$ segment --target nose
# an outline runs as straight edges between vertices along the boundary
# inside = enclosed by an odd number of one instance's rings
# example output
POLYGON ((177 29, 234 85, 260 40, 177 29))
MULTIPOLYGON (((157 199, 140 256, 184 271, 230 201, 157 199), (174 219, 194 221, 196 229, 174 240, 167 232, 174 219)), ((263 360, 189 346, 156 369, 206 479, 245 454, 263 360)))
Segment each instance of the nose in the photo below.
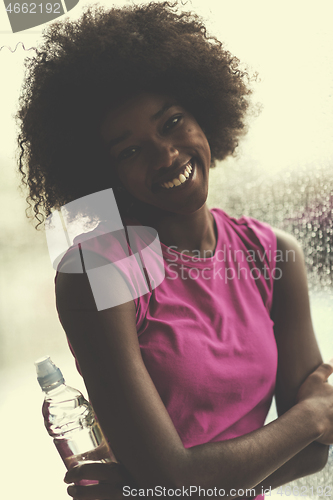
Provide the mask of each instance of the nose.
POLYGON ((152 163, 154 170, 159 170, 163 168, 168 168, 172 166, 179 156, 179 151, 177 147, 169 140, 166 138, 162 138, 164 139, 155 140, 153 148, 152 163))

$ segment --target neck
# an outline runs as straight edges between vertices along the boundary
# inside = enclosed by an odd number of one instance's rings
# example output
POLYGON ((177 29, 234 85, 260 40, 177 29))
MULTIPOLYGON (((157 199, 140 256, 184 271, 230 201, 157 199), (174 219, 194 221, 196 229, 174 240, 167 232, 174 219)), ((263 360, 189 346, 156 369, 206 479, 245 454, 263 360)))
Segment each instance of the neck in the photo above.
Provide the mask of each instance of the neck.
POLYGON ((168 246, 176 247, 175 250, 180 253, 186 250, 186 254, 190 256, 193 255, 197 257, 199 251, 201 256, 208 256, 210 251, 212 256, 215 250, 217 237, 215 227, 215 221, 206 203, 200 209, 195 212, 188 214, 177 214, 169 212, 162 212, 149 207, 149 210, 140 211, 140 222, 145 225, 155 228, 157 231, 161 242, 168 246))

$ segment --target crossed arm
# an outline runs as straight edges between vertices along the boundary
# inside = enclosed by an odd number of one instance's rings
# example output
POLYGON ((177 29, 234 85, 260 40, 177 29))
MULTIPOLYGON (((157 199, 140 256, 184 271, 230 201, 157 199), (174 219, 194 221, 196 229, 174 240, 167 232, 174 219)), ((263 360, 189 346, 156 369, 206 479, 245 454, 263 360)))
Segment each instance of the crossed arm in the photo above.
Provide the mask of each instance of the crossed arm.
MULTIPOLYGON (((311 324, 306 278, 302 253, 293 238, 277 230, 278 248, 295 250, 295 261, 281 262, 282 278, 275 282, 273 316, 279 355, 279 364, 276 391, 276 399, 279 418, 263 428, 240 437, 219 443, 210 443, 185 449, 142 361, 136 330, 134 302, 130 302, 104 311, 97 312, 86 276, 60 273, 57 282, 57 304, 62 322, 80 365, 89 395, 103 429, 117 458, 127 469, 139 487, 152 487, 158 485, 176 488, 184 486, 197 485, 204 488, 245 489, 261 485, 274 488, 289 481, 321 469, 327 461, 327 447, 324 443, 333 442, 333 388, 324 383, 332 370, 329 365, 321 367, 315 377, 307 378, 322 362, 311 324)), ((115 498, 104 491, 102 496, 86 496, 87 487, 80 487, 75 494, 75 498, 115 498)), ((81 475, 78 469, 67 476, 71 482, 81 475)), ((120 278, 117 288, 125 286, 120 278)))

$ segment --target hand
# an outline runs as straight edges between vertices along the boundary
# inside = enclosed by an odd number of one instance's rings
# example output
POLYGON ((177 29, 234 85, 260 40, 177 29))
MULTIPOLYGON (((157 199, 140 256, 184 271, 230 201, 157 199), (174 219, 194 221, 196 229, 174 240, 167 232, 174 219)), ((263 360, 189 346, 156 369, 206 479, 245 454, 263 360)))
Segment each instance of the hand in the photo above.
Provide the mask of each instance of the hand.
POLYGON ((333 388, 327 381, 329 377, 333 372, 333 358, 329 363, 325 363, 319 366, 315 371, 310 374, 300 388, 297 395, 296 401, 297 403, 306 402, 315 414, 316 420, 321 431, 321 436, 317 440, 317 442, 327 445, 333 444, 333 388))
POLYGON ((74 485, 69 486, 67 490, 68 494, 78 500, 118 500, 123 498, 122 488, 126 485, 133 485, 133 480, 122 464, 114 462, 108 463, 84 463, 73 468, 66 473, 64 480, 67 483, 74 483, 74 485), (98 480, 99 484, 93 484, 83 485, 78 483, 86 480, 98 480))

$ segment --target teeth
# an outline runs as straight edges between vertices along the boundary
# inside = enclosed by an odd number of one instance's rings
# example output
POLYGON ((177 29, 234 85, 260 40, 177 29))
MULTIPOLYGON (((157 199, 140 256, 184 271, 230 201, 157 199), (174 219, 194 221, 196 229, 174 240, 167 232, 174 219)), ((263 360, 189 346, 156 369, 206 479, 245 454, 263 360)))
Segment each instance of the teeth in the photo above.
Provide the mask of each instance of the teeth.
POLYGON ((168 181, 163 183, 161 183, 161 186, 167 189, 177 186, 178 186, 185 182, 189 177, 192 170, 192 166, 188 163, 185 168, 183 173, 180 174, 178 178, 174 178, 172 181, 168 181))

